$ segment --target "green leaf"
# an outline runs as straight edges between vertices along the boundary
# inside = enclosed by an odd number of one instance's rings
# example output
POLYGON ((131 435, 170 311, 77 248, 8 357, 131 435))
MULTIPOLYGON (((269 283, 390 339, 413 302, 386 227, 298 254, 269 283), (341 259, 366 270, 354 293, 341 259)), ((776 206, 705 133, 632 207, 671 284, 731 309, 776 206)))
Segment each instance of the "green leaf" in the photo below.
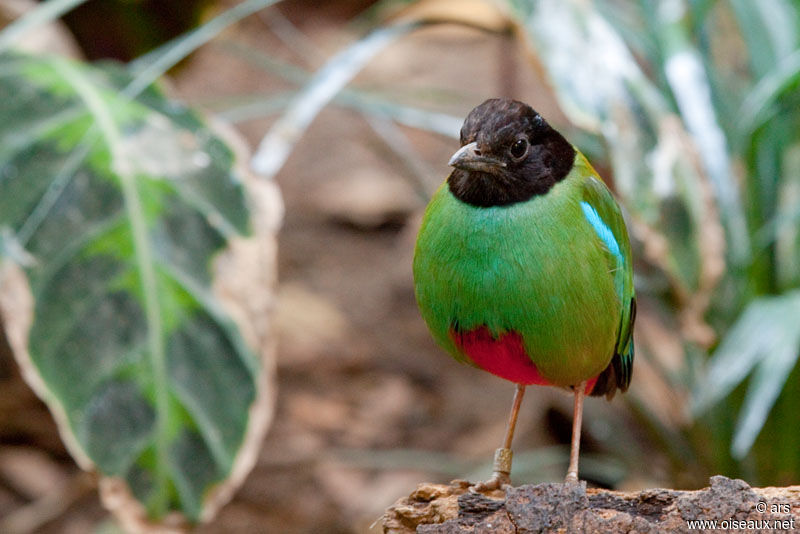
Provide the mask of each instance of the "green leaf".
POLYGON ((754 375, 749 385, 743 406, 740 412, 731 449, 734 456, 739 459, 746 455, 764 424, 800 353, 800 329, 797 324, 800 313, 800 289, 778 296, 763 297, 751 302, 723 339, 710 361, 707 376, 694 396, 693 412, 698 416, 725 397, 754 370, 754 375))
MULTIPOLYGON (((628 107, 638 98, 647 111, 659 113, 665 110, 665 102, 642 72, 632 54, 621 37, 590 3, 553 0, 535 2, 509 0, 512 15, 521 23, 552 84, 561 107, 570 119, 579 126, 597 132, 603 131, 608 122, 614 119, 615 106, 628 107), (581 58, 580 68, 576 68, 575 58, 581 58)), ((604 135, 614 135, 604 131, 604 135)))
POLYGON ((800 294, 785 295, 779 299, 789 299, 783 303, 783 313, 792 315, 782 315, 780 320, 784 331, 778 333, 781 337, 776 338, 770 345, 770 351, 757 366, 748 388, 746 396, 738 418, 731 448, 732 456, 741 460, 750 450, 756 438, 764 425, 796 362, 800 353, 800 329, 798 329, 797 319, 800 315, 800 294))
MULTIPOLYGON (((728 235, 728 242, 734 264, 741 265, 748 259, 750 245, 737 183, 733 174, 728 154, 728 144, 725 132, 720 125, 712 97, 711 84, 700 54, 694 47, 689 36, 687 14, 679 10, 676 14, 664 8, 656 10, 659 17, 658 25, 664 56, 663 69, 669 86, 687 130, 692 137, 706 174, 710 178, 728 235)), ((681 7, 677 1, 676 6, 681 7)))
MULTIPOLYGON (((593 2, 546 0, 536 1, 508 0, 512 14, 521 24, 552 86, 561 108, 573 124, 602 135, 607 147, 608 160, 613 171, 614 189, 631 215, 632 234, 643 240, 645 256, 663 270, 670 284, 683 302, 692 302, 693 323, 701 323, 707 295, 713 290, 724 262, 724 233, 715 204, 713 183, 705 169, 692 156, 696 147, 676 111, 671 108, 671 99, 659 91, 659 86, 647 77, 623 38, 593 2), (580 58, 580 68, 576 68, 575 58, 580 58)), ((648 65, 650 71, 663 71, 663 65, 648 65)), ((714 156, 723 157, 716 142, 714 156)))
MULTIPOLYGON (((264 393, 259 388, 263 367, 213 293, 211 263, 233 240, 251 232, 244 187, 234 169, 234 153, 187 109, 165 98, 151 86, 133 101, 119 92, 132 81, 126 73, 110 65, 102 70, 63 59, 4 54, 0 60, 0 180, 0 224, 3 248, 29 260, 23 266, 36 308, 27 338, 29 361, 19 344, 15 349, 30 379, 56 416, 66 442, 81 465, 123 482, 153 520, 177 510, 193 522, 208 514, 208 502, 233 474, 254 428, 264 427, 267 415, 250 413, 264 393)), ((7 320, 12 311, 2 310, 7 320)))

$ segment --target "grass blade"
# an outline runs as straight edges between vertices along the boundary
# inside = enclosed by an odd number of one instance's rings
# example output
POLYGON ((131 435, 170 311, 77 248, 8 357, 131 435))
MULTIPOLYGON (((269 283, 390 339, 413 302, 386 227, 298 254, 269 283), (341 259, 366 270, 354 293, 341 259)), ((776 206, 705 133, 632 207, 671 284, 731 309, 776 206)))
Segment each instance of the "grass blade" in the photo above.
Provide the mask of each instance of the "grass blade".
POLYGON ((189 32, 183 34, 131 63, 130 68, 134 78, 130 85, 125 88, 124 95, 131 97, 139 94, 148 86, 195 50, 215 37, 231 25, 250 15, 276 3, 281 0, 247 0, 227 10, 213 19, 189 32))
POLYGON ((781 59, 797 47, 798 33, 797 21, 798 15, 796 3, 784 0, 763 0, 755 3, 750 0, 732 0, 730 4, 743 37, 746 41, 751 71, 757 79, 762 77, 779 63, 781 59))
MULTIPOLYGON (((452 138, 458 139, 463 118, 439 112, 408 106, 392 101, 390 96, 374 94, 369 92, 345 87, 332 100, 338 104, 358 111, 364 114, 392 120, 403 125, 436 133, 452 138)), ((259 68, 276 75, 293 84, 306 85, 311 82, 312 74, 299 67, 281 62, 263 54, 255 54, 252 50, 235 43, 222 43, 222 48, 228 50, 259 68)), ((283 100, 291 97, 295 91, 278 95, 251 97, 219 113, 223 117, 236 122, 254 118, 273 115, 283 100)), ((452 98, 460 98, 460 95, 448 95, 452 98)))
POLYGON ((792 86, 800 77, 800 50, 796 50, 780 61, 774 70, 762 77, 744 100, 739 113, 740 119, 738 134, 743 140, 768 120, 773 115, 767 112, 770 107, 788 87, 792 86))
POLYGON ((787 308, 779 319, 781 323, 781 331, 773 344, 773 349, 758 366, 750 384, 737 423, 731 448, 732 456, 741 460, 749 451, 765 423, 797 360, 800 353, 800 332, 797 324, 800 317, 800 293, 795 292, 780 298, 785 300, 783 307, 787 308))
POLYGON ((800 315, 800 289, 780 296, 764 297, 752 302, 724 338, 711 360, 708 375, 703 383, 704 389, 696 393, 693 411, 696 415, 702 413, 726 396, 755 368, 755 373, 749 386, 743 406, 740 411, 731 450, 735 459, 741 459, 746 455, 764 424, 800 353, 800 330, 798 326, 800 315))
POLYGON ((58 18, 79 5, 83 4, 87 0, 50 0, 41 4, 36 8, 32 10, 24 16, 10 24, 0 32, 0 52, 4 51, 20 39, 27 32, 37 27, 50 22, 58 18))
POLYGON ((657 20, 665 58, 663 70, 683 121, 696 146, 706 172, 714 189, 728 236, 732 261, 738 265, 743 265, 749 256, 750 242, 737 185, 733 177, 729 158, 726 134, 719 123, 709 78, 700 55, 689 40, 685 12, 677 16, 669 10, 661 9, 658 13, 657 20))
POLYGON ((377 29, 336 55, 323 66, 292 102, 284 114, 273 126, 262 140, 251 164, 255 171, 267 178, 272 178, 282 167, 296 143, 317 115, 331 100, 366 64, 374 56, 397 38, 417 28, 420 24, 410 23, 377 29))
POLYGON ((695 415, 700 415, 731 392, 761 361, 767 353, 763 348, 764 341, 772 335, 773 302, 768 299, 761 299, 751 303, 725 336, 710 361, 706 379, 700 381, 702 389, 695 392, 692 410, 695 415))

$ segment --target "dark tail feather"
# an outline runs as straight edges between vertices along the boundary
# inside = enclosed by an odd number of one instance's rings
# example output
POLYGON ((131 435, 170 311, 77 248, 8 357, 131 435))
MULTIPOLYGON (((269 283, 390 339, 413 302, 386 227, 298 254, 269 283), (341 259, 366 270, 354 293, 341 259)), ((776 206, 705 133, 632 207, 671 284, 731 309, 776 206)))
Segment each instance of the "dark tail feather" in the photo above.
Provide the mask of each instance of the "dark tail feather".
POLYGON ((599 376, 590 394, 592 396, 606 396, 608 400, 612 399, 616 392, 617 386, 616 369, 618 366, 616 362, 620 355, 616 354, 612 357, 612 361, 599 376))
POLYGON ((633 366, 634 354, 633 329, 636 313, 636 301, 632 298, 631 305, 630 333, 622 354, 615 352, 610 363, 606 368, 599 376, 590 394, 592 396, 601 396, 605 395, 608 400, 612 399, 618 389, 622 392, 627 391, 631 381, 633 366))

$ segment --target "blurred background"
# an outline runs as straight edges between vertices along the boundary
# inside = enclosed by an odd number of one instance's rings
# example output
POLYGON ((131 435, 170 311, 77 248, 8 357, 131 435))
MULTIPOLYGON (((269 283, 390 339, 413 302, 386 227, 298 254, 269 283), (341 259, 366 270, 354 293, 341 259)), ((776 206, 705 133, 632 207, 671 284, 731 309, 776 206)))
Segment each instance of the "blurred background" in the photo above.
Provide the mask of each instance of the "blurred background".
MULTIPOLYGON (((433 344, 414 302, 411 266, 414 239, 427 199, 446 176, 463 116, 487 97, 508 96, 528 102, 586 154, 621 201, 633 242, 639 310, 635 332, 636 360, 631 391, 608 402, 593 398, 586 405, 580 476, 596 486, 629 490, 660 486, 684 489, 703 487, 713 474, 742 478, 753 486, 800 484, 800 233, 800 3, 793 0, 497 0, 341 0, 322 2, 283 0, 237 22, 175 66, 163 81, 170 95, 236 128, 255 152, 255 172, 280 184, 286 207, 279 243, 276 329, 279 337, 276 412, 254 469, 228 506, 198 532, 368 532, 385 508, 423 482, 486 478, 505 425, 514 385, 455 362, 433 344), (275 137, 274 125, 293 128, 294 135, 275 137)), ((63 447, 49 412, 23 381, 6 344, 0 342, 0 514, 29 514, 35 532, 72 533, 112 531, 91 479, 81 473, 63 447)), ((239 3, 229 0, 98 0, 84 2, 51 26, 46 48, 83 59, 128 62, 226 12, 239 3)), ((551 388, 529 388, 515 438, 514 484, 561 480, 567 462, 573 397, 551 388)), ((5 0, 0 15, 7 23, 36 7, 34 3, 5 0)))

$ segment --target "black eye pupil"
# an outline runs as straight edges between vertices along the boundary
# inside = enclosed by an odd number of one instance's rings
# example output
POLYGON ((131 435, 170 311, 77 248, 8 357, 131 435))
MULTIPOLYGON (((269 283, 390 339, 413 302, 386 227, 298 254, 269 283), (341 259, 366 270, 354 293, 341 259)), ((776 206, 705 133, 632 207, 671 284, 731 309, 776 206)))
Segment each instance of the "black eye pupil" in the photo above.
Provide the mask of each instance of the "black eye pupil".
POLYGON ((522 157, 525 153, 527 149, 528 144, 525 139, 520 139, 515 141, 511 147, 510 151, 512 156, 516 158, 522 157))

